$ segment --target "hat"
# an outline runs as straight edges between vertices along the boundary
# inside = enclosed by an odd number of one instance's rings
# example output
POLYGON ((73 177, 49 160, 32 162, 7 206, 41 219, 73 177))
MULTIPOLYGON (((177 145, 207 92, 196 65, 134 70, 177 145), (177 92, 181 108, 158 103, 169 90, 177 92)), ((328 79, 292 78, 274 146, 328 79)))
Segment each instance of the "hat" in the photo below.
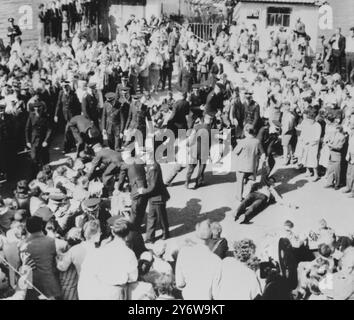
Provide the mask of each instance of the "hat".
POLYGON ((43 221, 47 222, 53 217, 53 213, 50 209, 49 207, 45 206, 41 207, 34 213, 34 217, 35 216, 42 218, 43 221))
POLYGON ((68 197, 59 189, 53 189, 49 191, 49 198, 51 201, 59 203, 65 200, 68 197))
POLYGON ((253 95, 253 90, 250 88, 245 88, 245 90, 244 94, 247 95, 253 95))
POLYGON ((84 201, 83 201, 82 205, 84 210, 92 211, 96 210, 101 201, 99 198, 91 198, 84 201))
POLYGON ((93 82, 89 82, 91 83, 88 83, 88 87, 92 89, 95 89, 97 85, 97 84, 93 82))
POLYGON ((101 134, 99 130, 96 127, 92 126, 94 127, 89 128, 89 133, 90 131, 91 138, 96 139, 94 138, 99 138, 101 134))
POLYGON ((143 95, 141 94, 135 94, 137 95, 133 95, 132 98, 132 99, 137 100, 141 99, 143 95))
POLYGON ((350 31, 354 31, 354 26, 349 29, 350 31))
POLYGON ((14 18, 11 17, 7 20, 10 22, 14 22, 14 18))
POLYGON ((38 108, 42 107, 42 103, 40 102, 33 102, 35 103, 31 104, 32 108, 38 108))
POLYGON ((130 90, 130 88, 128 87, 123 87, 122 86, 121 91, 125 92, 129 92, 130 90))
POLYGON ((69 87, 71 83, 69 82, 71 81, 62 81, 61 84, 62 86, 66 86, 69 85, 69 87))
POLYGON ((112 92, 110 92, 106 94, 105 97, 108 102, 112 101, 116 98, 116 94, 112 92))

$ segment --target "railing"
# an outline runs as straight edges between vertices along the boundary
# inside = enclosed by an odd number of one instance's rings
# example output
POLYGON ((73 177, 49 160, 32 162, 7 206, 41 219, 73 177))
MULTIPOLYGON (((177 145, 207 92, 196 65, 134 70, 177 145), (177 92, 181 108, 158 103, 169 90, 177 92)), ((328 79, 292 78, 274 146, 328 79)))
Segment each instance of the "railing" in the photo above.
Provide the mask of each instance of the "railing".
POLYGON ((213 38, 215 38, 216 32, 217 24, 207 23, 190 23, 189 22, 188 27, 190 27, 192 32, 195 34, 198 39, 203 41, 207 41, 213 38))

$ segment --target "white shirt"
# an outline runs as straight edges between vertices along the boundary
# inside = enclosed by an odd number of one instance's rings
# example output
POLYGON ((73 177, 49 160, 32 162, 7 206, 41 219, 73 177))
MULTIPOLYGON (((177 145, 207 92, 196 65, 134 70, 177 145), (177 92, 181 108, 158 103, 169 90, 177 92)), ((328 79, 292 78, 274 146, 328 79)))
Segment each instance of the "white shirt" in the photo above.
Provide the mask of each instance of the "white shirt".
POLYGON ((348 38, 347 36, 346 43, 346 52, 349 53, 354 53, 354 37, 350 36, 348 38))
POLYGON ((261 287, 255 272, 249 268, 244 264, 236 259, 237 258, 227 257, 222 262, 221 280, 215 300, 252 300, 261 294, 261 287))
POLYGON ((123 240, 116 238, 111 242, 104 246, 96 250, 93 250, 87 254, 85 259, 81 266, 81 270, 78 287, 79 300, 116 300, 117 286, 121 286, 136 281, 138 277, 138 263, 134 252, 128 248, 123 240))
POLYGON ((203 244, 198 244, 190 247, 183 247, 179 252, 176 264, 176 286, 181 289, 184 300, 211 300, 215 295, 221 275, 221 260, 218 256, 211 252, 207 246, 203 244))

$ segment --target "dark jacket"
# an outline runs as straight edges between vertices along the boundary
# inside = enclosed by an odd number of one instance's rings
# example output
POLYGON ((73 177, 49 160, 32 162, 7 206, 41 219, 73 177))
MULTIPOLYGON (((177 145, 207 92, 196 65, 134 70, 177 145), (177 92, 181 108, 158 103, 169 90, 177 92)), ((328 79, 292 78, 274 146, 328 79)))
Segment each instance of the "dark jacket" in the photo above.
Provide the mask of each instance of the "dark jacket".
POLYGON ((145 165, 144 163, 140 163, 137 161, 133 160, 133 162, 129 164, 125 163, 121 168, 118 185, 119 189, 120 190, 121 190, 126 179, 127 178, 128 178, 131 190, 131 195, 132 199, 136 199, 142 196, 138 193, 138 189, 142 188, 146 188, 147 184, 145 170, 145 165))
POLYGON ((35 113, 30 113, 30 114, 27 121, 25 132, 26 140, 27 143, 31 143, 33 147, 34 146, 39 146, 44 142, 48 142, 51 135, 52 131, 51 125, 49 119, 44 115, 36 116, 35 113))
POLYGON ((97 99, 94 95, 88 94, 83 97, 83 98, 81 106, 82 108, 82 114, 88 118, 93 121, 98 121, 99 117, 98 101, 97 99))
POLYGON ((77 96, 75 92, 71 91, 68 95, 64 93, 63 89, 62 91, 60 91, 57 103, 55 112, 55 116, 59 116, 60 110, 62 113, 65 121, 67 122, 71 120, 71 118, 77 115, 80 115, 81 111, 81 106, 77 96))
POLYGON ((34 261, 35 265, 33 272, 33 283, 42 293, 48 297, 57 297, 61 296, 61 290, 59 282, 58 274, 56 268, 56 251, 55 240, 51 238, 46 236, 41 232, 39 233, 31 234, 25 242, 25 252, 30 253, 30 258, 34 261))
POLYGON ((147 183, 148 187, 144 190, 143 194, 146 195, 151 203, 163 203, 169 200, 170 196, 164 183, 163 180, 162 172, 160 164, 155 161, 152 165, 148 165, 147 172, 147 183))
POLYGON ((222 94, 216 95, 214 91, 211 91, 208 96, 207 99, 205 107, 205 113, 213 117, 219 111, 217 110, 222 110, 223 106, 223 98, 222 94))

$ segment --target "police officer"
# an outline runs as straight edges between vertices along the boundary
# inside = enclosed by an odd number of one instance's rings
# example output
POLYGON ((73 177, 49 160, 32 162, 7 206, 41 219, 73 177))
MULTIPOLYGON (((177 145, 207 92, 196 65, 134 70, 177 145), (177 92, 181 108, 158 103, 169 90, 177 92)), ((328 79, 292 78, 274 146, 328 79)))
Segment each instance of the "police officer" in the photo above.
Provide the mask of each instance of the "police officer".
POLYGON ((125 162, 121 167, 118 184, 119 191, 120 189, 121 191, 125 181, 128 179, 131 191, 130 195, 132 200, 130 220, 133 226, 136 230, 140 231, 141 224, 144 218, 146 210, 147 204, 147 196, 140 194, 138 190, 143 189, 147 187, 146 175, 145 170, 145 163, 136 155, 135 157, 131 157, 130 151, 124 151, 122 154, 123 161, 125 162))
POLYGON ((143 141, 138 141, 141 147, 145 145, 145 141, 147 134, 147 121, 150 127, 152 119, 148 108, 145 103, 146 99, 145 96, 139 95, 134 95, 132 98, 132 102, 130 106, 128 118, 126 126, 127 133, 127 137, 125 145, 126 146, 133 141, 133 136, 137 131, 141 133, 143 141))
POLYGON ((87 175, 88 180, 92 180, 95 176, 95 173, 98 168, 101 168, 103 172, 102 177, 102 181, 106 189, 105 192, 110 193, 113 189, 113 177, 117 175, 120 171, 120 169, 123 164, 124 163, 120 152, 115 151, 108 148, 102 148, 102 145, 97 144, 93 147, 94 153, 95 151, 95 156, 92 162, 92 166, 90 170, 87 175))
POLYGON ((55 112, 55 116, 54 119, 55 123, 58 123, 59 117, 63 117, 65 124, 66 124, 75 116, 81 114, 81 107, 80 103, 76 94, 72 89, 69 81, 62 82, 62 89, 59 94, 55 112))
POLYGON ((102 138, 99 130, 94 124, 91 120, 82 115, 77 115, 72 118, 69 122, 66 127, 65 133, 64 150, 66 153, 70 151, 71 141, 71 134, 75 140, 76 144, 76 149, 77 157, 79 157, 81 152, 85 150, 86 147, 91 146, 97 143, 101 142, 102 138))
POLYGON ((106 137, 108 145, 111 149, 116 150, 120 149, 122 143, 123 133, 127 117, 126 115, 129 111, 129 106, 125 103, 115 102, 116 98, 116 93, 110 92, 105 95, 106 101, 103 106, 103 110, 102 114, 101 125, 103 132, 103 136, 106 137))
POLYGON ((8 19, 8 21, 10 24, 10 26, 8 28, 8 32, 7 36, 9 37, 11 46, 15 41, 15 38, 22 35, 22 32, 19 26, 14 24, 14 17, 13 19, 12 17, 8 19))
POLYGON ((30 113, 27 122, 25 131, 26 137, 26 143, 27 147, 31 149, 31 158, 33 167, 31 172, 35 175, 39 169, 41 167, 49 162, 49 141, 52 131, 52 127, 49 119, 43 110, 41 103, 34 103, 33 106, 34 111, 30 113))
POLYGON ((146 242, 151 243, 155 242, 155 233, 157 229, 158 220, 160 222, 163 234, 163 240, 169 239, 169 227, 167 214, 166 207, 166 202, 171 198, 164 183, 160 164, 155 161, 157 160, 153 160, 147 162, 147 188, 141 189, 138 190, 141 195, 148 197, 149 206, 149 210, 147 215, 146 236, 146 242))
POLYGON ((15 143, 15 133, 13 121, 13 117, 5 113, 6 103, 3 99, 0 103, 0 155, 1 153, 0 160, 0 181, 5 180, 11 175, 13 167, 13 161, 15 158, 15 151, 14 147, 15 143))
POLYGON ((260 118, 260 108, 258 104, 253 100, 253 91, 249 88, 248 87, 245 91, 245 95, 244 110, 244 121, 243 128, 247 124, 251 125, 252 129, 257 133, 259 129, 261 123, 260 118))
POLYGON ((82 112, 82 114, 92 121, 98 129, 99 127, 99 119, 100 115, 98 105, 98 100, 96 96, 96 84, 94 83, 89 83, 88 86, 87 90, 82 100, 81 106, 82 112))
POLYGON ((187 129, 188 127, 187 123, 188 123, 189 114, 190 110, 190 105, 188 101, 187 100, 187 94, 186 92, 182 94, 182 99, 181 99, 176 102, 175 103, 172 108, 172 112, 168 120, 167 127, 169 129, 173 131, 176 138, 178 135, 178 130, 181 129, 187 129))

